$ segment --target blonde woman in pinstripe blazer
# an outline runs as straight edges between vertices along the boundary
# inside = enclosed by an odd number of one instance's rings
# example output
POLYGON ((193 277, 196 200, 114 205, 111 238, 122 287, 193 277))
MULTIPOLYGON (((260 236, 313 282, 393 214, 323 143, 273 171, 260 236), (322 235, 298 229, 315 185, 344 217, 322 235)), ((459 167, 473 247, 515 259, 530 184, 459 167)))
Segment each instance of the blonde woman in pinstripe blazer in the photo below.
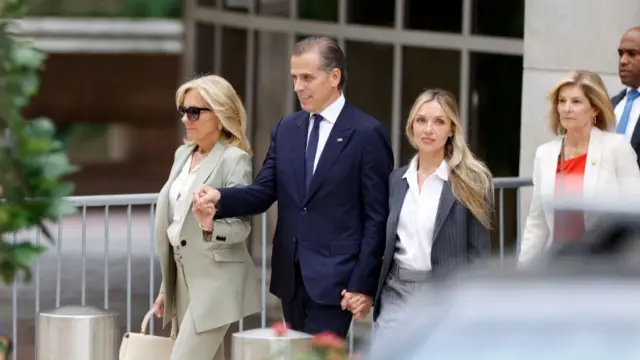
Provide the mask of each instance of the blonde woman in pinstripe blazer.
POLYGON ((401 314, 409 296, 429 286, 433 277, 441 277, 490 253, 490 224, 493 195, 492 176, 486 166, 471 154, 464 139, 460 124, 455 97, 448 91, 433 89, 424 92, 419 96, 412 107, 406 129, 408 139, 418 152, 409 165, 395 170, 390 177, 389 213, 385 250, 382 269, 374 304, 374 315, 376 335, 402 327, 403 322, 401 314))

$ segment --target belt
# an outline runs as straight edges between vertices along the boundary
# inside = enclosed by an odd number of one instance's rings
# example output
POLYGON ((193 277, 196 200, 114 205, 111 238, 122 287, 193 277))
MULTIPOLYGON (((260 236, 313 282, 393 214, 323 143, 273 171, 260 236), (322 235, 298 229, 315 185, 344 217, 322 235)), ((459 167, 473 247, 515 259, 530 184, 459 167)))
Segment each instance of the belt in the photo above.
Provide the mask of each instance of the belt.
POLYGON ((425 282, 429 281, 432 276, 432 271, 428 270, 412 270, 400 267, 394 262, 391 267, 390 273, 394 275, 401 281, 416 282, 425 282))

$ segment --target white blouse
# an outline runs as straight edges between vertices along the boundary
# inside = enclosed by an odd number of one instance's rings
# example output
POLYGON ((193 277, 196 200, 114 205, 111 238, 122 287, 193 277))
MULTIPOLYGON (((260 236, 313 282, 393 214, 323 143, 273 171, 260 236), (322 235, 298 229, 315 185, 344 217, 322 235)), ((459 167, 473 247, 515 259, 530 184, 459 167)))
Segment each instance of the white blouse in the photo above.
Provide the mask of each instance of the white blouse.
POLYGON ((180 244, 179 235, 182 219, 182 214, 187 214, 185 207, 188 207, 191 203, 192 196, 187 194, 196 176, 199 166, 199 164, 190 171, 189 172, 193 158, 193 153, 186 162, 180 172, 171 185, 169 192, 169 216, 171 219, 170 225, 167 229, 167 234, 170 242, 173 246, 177 246, 180 244))
POLYGON ((431 251, 433 243, 434 228, 442 190, 445 183, 448 179, 448 166, 444 159, 435 172, 425 179, 420 190, 418 185, 417 158, 413 158, 403 178, 408 182, 409 188, 405 196, 399 218, 397 233, 399 240, 396 244, 396 250, 394 258, 398 266, 411 270, 428 271, 432 269, 431 258, 431 251))

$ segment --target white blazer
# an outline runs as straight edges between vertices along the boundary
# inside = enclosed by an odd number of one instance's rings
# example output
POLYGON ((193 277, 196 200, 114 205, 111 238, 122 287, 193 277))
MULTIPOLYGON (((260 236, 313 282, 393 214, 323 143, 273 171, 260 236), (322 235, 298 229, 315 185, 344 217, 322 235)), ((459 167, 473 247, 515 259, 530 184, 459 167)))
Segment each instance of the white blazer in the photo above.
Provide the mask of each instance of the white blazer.
MULTIPOLYGON (((605 192, 607 197, 634 192, 640 185, 640 170, 637 164, 637 155, 628 141, 621 135, 615 133, 602 131, 593 126, 588 146, 587 160, 583 180, 583 198, 592 198, 605 192)), ((533 177, 533 193, 520 247, 519 264, 526 264, 533 260, 550 247, 553 234, 554 224, 554 210, 549 202, 554 196, 556 185, 556 176, 557 166, 562 144, 562 139, 556 139, 542 145, 537 148, 534 164, 533 177)), ((592 226, 596 219, 596 215, 586 213, 585 218, 585 226, 587 230, 592 226)))

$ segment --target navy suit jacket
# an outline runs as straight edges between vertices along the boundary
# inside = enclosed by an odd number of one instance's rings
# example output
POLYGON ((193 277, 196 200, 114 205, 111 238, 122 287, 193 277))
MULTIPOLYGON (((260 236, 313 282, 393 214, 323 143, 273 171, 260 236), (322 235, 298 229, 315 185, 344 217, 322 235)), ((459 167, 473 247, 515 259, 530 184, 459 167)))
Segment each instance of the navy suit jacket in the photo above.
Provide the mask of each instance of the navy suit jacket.
POLYGON ((388 212, 388 179, 393 167, 393 156, 387 131, 377 120, 355 108, 347 101, 333 127, 319 160, 306 197, 304 177, 305 154, 310 113, 302 111, 287 115, 278 121, 272 131, 270 145, 262 167, 253 184, 245 187, 221 189, 218 217, 234 217, 264 213, 274 202, 278 200, 278 216, 273 246, 270 291, 284 302, 292 301, 295 289, 295 259, 297 254, 304 284, 310 297, 316 302, 329 305, 340 304, 342 289, 374 296, 376 290, 385 243, 385 229, 388 212))
MULTIPOLYGON (((630 142, 637 155, 640 155, 640 126, 636 125, 631 138, 630 142)), ((611 101, 614 108, 618 105, 621 100, 624 99, 627 93, 627 89, 624 89, 613 97, 611 101)), ((640 156, 638 156, 637 162, 640 167, 640 156)), ((640 125, 640 117, 638 120, 640 125)))

